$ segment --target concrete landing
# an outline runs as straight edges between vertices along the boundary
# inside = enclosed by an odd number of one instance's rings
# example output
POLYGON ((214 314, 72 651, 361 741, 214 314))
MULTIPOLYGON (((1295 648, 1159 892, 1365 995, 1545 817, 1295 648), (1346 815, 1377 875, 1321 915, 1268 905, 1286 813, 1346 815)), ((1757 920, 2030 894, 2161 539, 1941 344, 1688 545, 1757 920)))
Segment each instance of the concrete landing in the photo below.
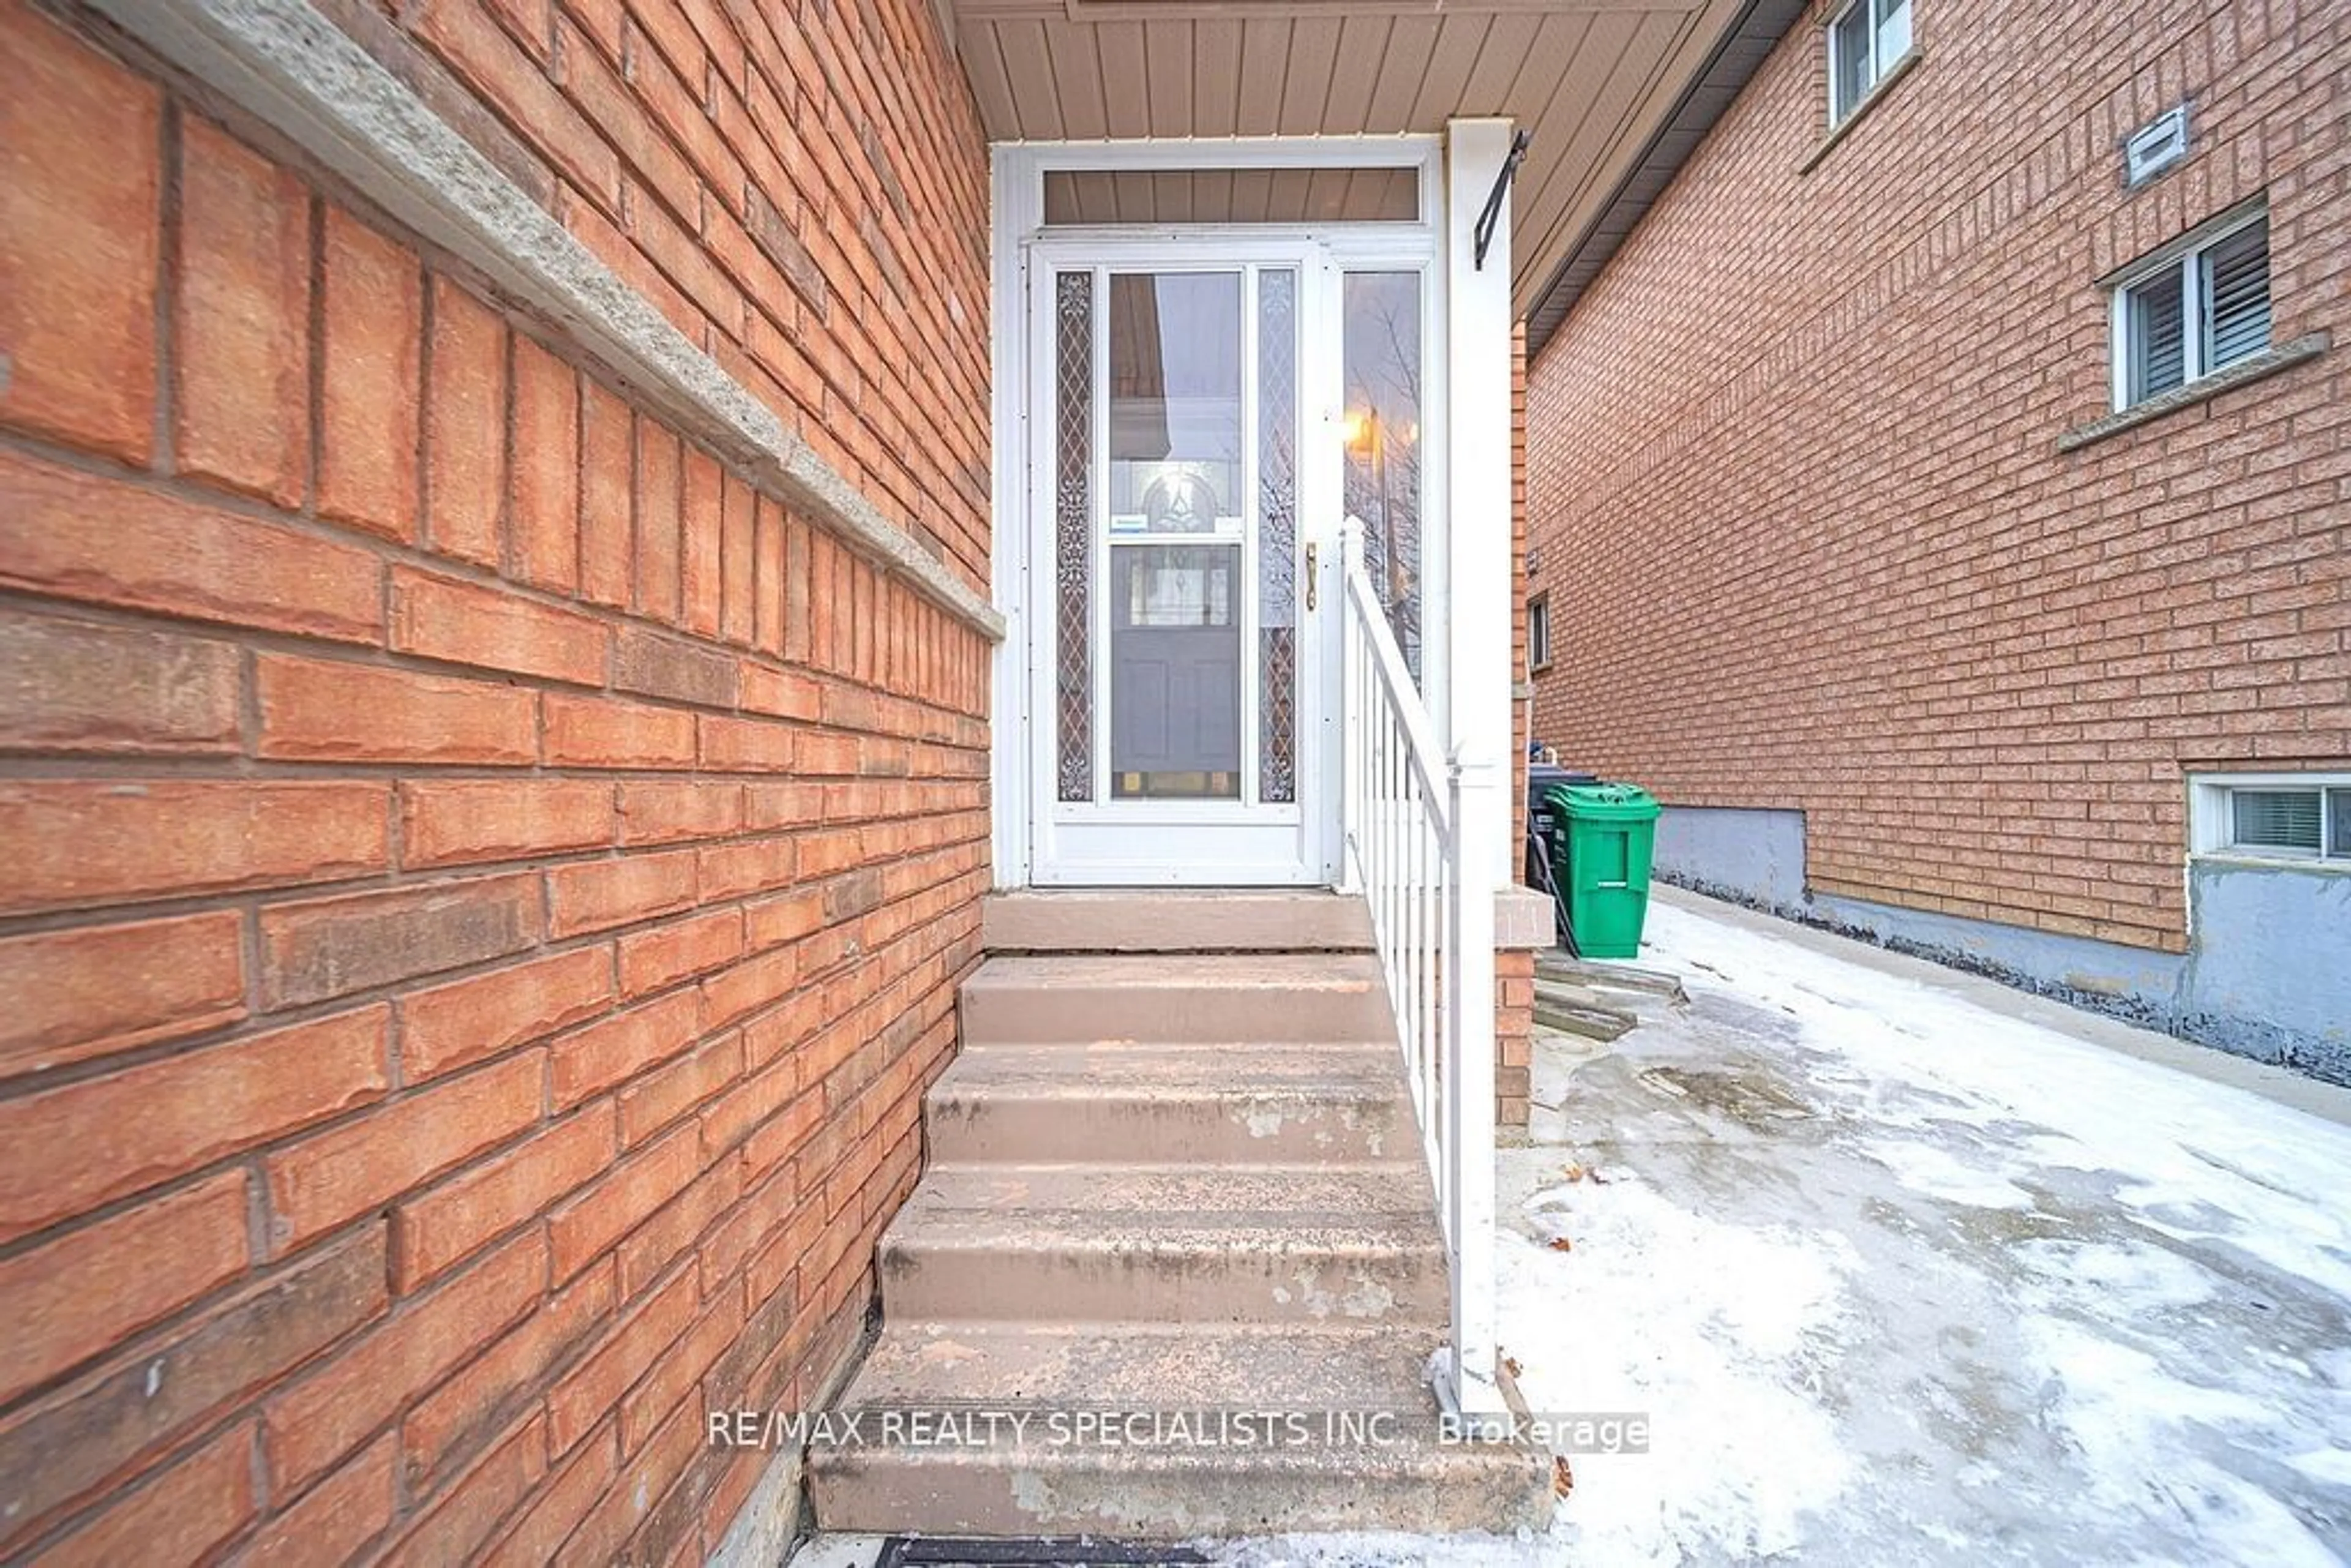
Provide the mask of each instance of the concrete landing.
POLYGON ((992 894, 983 901, 982 938, 989 953, 1248 952, 1370 951, 1374 942, 1367 911, 1362 900, 1324 891, 1219 889, 1143 891, 1112 890, 1022 891, 992 894))

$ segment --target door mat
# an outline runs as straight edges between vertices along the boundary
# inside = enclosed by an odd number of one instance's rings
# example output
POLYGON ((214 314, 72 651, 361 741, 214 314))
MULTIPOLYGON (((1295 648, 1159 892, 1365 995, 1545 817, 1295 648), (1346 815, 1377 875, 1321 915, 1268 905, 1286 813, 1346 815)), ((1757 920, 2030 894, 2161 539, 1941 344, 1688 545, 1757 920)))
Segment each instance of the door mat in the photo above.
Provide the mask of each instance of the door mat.
POLYGON ((885 1539, 874 1568, 1181 1568, 1211 1561, 1196 1549, 1162 1542, 1106 1540, 1090 1537, 977 1538, 893 1536, 885 1539))

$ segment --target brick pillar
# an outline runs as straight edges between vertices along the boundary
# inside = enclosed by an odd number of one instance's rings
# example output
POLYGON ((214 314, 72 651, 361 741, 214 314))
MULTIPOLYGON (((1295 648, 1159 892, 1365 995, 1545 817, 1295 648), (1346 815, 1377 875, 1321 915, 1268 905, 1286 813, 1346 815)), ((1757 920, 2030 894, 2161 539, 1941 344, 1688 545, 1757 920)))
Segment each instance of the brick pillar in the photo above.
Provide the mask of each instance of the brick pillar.
POLYGON ((1535 954, 1551 944, 1553 932, 1550 900, 1521 887, 1511 887, 1498 893, 1496 915, 1496 1114, 1499 1126, 1520 1129, 1528 1124, 1531 1106, 1531 1052, 1535 954))
POLYGON ((1524 1128, 1530 1120, 1531 1024, 1534 951, 1523 948, 1497 950, 1496 1092, 1498 1124, 1503 1127, 1524 1128))

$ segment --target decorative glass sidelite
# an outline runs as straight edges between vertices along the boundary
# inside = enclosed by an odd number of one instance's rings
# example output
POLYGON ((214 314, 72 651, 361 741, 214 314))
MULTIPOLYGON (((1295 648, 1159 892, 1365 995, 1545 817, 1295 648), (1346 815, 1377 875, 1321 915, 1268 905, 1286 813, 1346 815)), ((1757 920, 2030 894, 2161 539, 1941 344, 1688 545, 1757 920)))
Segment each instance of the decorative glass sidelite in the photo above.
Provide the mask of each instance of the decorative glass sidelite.
POLYGON ((1297 275, 1287 269, 1259 274, 1259 444, 1261 642, 1260 798, 1267 802, 1289 803, 1296 800, 1297 604, 1297 275))
POLYGON ((1076 270, 1058 275, 1056 297, 1056 367, 1055 559, 1057 643, 1058 800, 1081 802, 1092 797, 1092 682, 1090 608, 1092 568, 1092 477, 1093 275, 1076 270))
POLYGON ((1209 270, 1063 271, 1055 277, 1054 536, 1056 560, 1057 800, 1076 804, 1163 800, 1282 805, 1297 801, 1300 277, 1294 267, 1254 266, 1209 270))

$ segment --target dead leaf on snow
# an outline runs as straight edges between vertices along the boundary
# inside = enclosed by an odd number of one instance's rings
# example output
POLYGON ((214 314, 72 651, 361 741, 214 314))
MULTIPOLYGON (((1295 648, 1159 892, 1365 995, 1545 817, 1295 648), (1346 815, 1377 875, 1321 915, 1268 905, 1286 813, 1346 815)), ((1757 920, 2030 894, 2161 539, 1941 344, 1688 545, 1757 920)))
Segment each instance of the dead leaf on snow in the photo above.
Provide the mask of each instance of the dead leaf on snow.
POLYGON ((1572 1251, 1573 1246, 1572 1240, 1568 1237, 1562 1236, 1552 1239, 1549 1244, 1551 1249, 1565 1252, 1572 1251))
POLYGON ((1570 1495, 1573 1487, 1573 1478, 1568 1459, 1564 1456, 1555 1456, 1552 1475, 1552 1490, 1555 1497, 1563 1499, 1570 1495))
POLYGON ((1503 1357, 1502 1366, 1514 1379, 1521 1375, 1522 1369, 1520 1363, 1512 1357, 1503 1357))
POLYGON ((1585 1173, 1583 1167, 1579 1164, 1571 1162, 1562 1168, 1562 1175, 1567 1181, 1573 1182, 1583 1179, 1585 1173))

